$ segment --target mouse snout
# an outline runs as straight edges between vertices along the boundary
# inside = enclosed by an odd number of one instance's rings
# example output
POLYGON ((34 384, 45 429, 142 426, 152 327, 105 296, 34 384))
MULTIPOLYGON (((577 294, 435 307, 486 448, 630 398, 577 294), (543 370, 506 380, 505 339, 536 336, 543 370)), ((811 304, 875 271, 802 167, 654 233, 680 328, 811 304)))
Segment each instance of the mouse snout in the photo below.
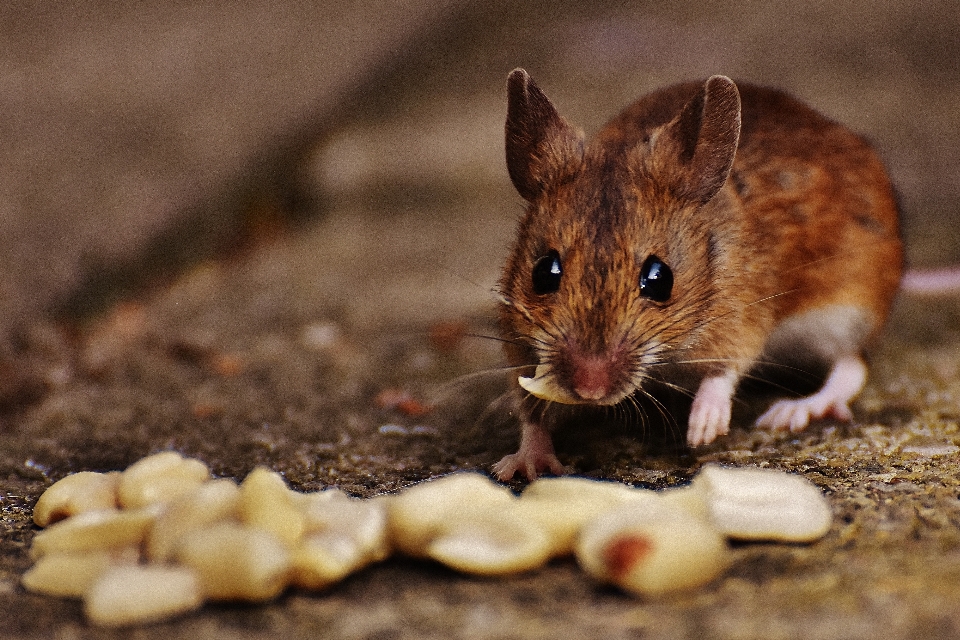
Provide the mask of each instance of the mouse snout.
POLYGON ((573 349, 567 355, 566 369, 568 386, 576 396, 585 402, 602 404, 616 395, 620 395, 619 390, 623 373, 623 364, 617 353, 586 354, 573 349))
POLYGON ((599 401, 609 394, 611 387, 611 364, 607 358, 593 356, 573 359, 572 366, 572 383, 573 391, 580 397, 585 400, 599 401))

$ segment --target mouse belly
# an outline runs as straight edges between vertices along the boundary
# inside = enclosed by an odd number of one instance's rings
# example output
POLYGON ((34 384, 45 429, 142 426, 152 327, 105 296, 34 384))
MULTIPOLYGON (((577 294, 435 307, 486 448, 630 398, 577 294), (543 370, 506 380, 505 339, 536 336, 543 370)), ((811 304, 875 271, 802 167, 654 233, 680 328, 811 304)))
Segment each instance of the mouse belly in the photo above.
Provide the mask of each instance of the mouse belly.
POLYGON ((829 365, 844 356, 860 354, 879 326, 877 320, 872 312, 858 305, 833 304, 808 310, 789 316, 775 326, 764 347, 760 362, 791 366, 829 365))

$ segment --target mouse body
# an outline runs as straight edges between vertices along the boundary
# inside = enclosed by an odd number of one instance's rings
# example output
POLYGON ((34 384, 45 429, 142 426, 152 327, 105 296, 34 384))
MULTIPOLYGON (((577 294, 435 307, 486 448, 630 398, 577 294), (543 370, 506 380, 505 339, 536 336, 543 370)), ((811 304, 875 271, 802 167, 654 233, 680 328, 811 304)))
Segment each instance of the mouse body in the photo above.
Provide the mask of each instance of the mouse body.
POLYGON ((761 427, 798 431, 819 418, 852 419, 849 405, 867 379, 863 351, 883 327, 901 276, 903 259, 896 197, 882 162, 866 140, 785 93, 716 76, 655 91, 630 105, 589 140, 565 120, 526 72, 519 68, 509 75, 505 157, 511 179, 527 207, 498 287, 500 327, 510 365, 523 374, 516 380, 521 426, 520 448, 493 467, 498 478, 565 472, 552 446, 551 431, 566 405, 616 406, 659 384, 693 396, 687 431, 689 446, 708 444, 729 431, 733 396, 741 379, 761 364, 773 362, 802 367, 813 362, 829 369, 823 387, 811 396, 776 401, 756 422, 761 427))

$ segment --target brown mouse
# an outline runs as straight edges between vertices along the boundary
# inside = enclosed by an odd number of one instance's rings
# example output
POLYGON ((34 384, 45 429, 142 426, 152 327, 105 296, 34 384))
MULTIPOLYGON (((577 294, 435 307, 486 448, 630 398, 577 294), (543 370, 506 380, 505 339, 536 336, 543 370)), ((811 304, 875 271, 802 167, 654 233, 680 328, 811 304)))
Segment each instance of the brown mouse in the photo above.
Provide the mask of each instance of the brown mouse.
POLYGON ((902 273, 902 251, 895 194, 879 157, 864 139, 784 93, 716 76, 655 91, 626 108, 589 141, 565 120, 522 68, 509 75, 506 156, 510 179, 528 205, 498 287, 501 331, 510 364, 522 373, 517 382, 522 435, 519 450, 493 467, 499 479, 565 471, 553 452, 551 431, 564 405, 618 405, 658 383, 693 396, 686 435, 689 446, 703 445, 729 432, 733 396, 741 379, 762 362, 819 363, 830 369, 822 388, 811 396, 777 401, 756 421, 760 427, 798 431, 819 418, 852 419, 849 404, 866 381, 863 351, 884 325, 902 273))

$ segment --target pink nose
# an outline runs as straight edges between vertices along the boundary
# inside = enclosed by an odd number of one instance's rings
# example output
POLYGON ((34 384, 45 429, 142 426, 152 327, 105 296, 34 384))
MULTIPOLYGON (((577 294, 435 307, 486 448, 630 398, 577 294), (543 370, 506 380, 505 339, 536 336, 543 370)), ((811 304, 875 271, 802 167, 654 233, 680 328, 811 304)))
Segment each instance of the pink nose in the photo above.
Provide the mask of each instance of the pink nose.
POLYGON ((593 356, 581 356, 573 358, 572 366, 572 386, 575 393, 584 400, 598 401, 608 396, 611 390, 611 368, 612 364, 609 358, 593 356))

